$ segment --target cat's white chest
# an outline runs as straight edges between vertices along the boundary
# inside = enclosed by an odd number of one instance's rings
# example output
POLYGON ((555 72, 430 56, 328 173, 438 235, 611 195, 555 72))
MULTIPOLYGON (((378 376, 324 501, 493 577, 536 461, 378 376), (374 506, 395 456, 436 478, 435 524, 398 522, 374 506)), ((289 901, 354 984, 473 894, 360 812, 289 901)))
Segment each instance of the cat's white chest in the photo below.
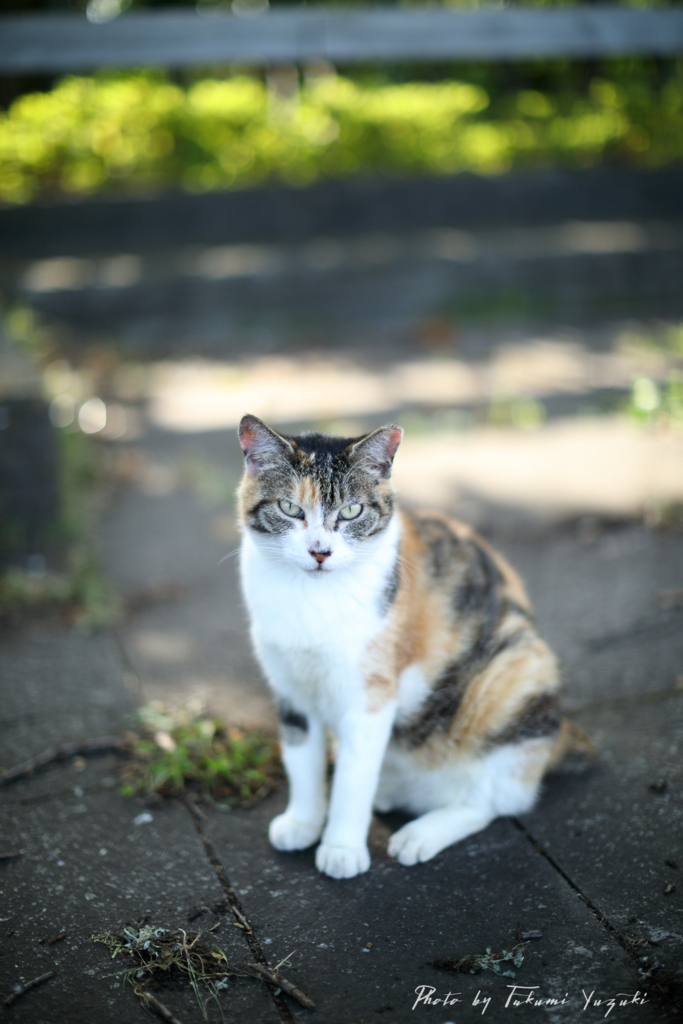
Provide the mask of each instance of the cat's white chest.
POLYGON ((367 567, 354 571, 354 567, 345 568, 333 573, 305 573, 297 567, 265 557, 249 535, 244 538, 241 561, 242 583, 254 634, 258 639, 285 649, 323 651, 339 647, 346 649, 365 646, 381 626, 380 597, 384 573, 367 567))
POLYGON ((241 561, 242 585, 251 620, 253 638, 257 652, 275 689, 284 694, 293 689, 309 703, 317 704, 319 698, 328 704, 340 691, 342 678, 347 688, 356 677, 360 686, 361 665, 369 643, 382 630, 384 622, 381 596, 388 574, 394 565, 397 538, 390 535, 374 553, 375 558, 328 573, 309 573, 264 554, 250 535, 246 534, 243 541, 241 561))

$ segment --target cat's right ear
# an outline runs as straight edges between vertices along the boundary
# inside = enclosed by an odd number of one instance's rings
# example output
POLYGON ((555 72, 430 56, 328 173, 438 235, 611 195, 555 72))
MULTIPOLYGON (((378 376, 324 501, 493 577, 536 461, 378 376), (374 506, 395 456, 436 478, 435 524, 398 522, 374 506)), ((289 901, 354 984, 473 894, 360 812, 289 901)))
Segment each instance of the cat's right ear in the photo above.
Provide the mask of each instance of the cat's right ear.
POLYGON ((287 458, 292 455, 293 451, 291 444, 255 416, 248 414, 241 419, 238 431, 240 443, 245 455, 245 466, 247 473, 251 476, 256 476, 263 471, 274 467, 283 457, 287 458))

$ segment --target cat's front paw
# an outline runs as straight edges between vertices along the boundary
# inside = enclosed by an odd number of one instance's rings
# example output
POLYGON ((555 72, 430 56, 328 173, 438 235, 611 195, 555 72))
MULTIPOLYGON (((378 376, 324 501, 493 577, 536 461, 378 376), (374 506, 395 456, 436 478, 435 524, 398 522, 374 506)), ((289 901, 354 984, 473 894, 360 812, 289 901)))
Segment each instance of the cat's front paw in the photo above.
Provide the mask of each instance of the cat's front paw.
POLYGON ((320 837, 324 822, 314 822, 298 820, 288 812, 284 812, 273 819, 269 827, 269 839, 272 846, 281 851, 291 851, 305 849, 315 844, 320 837))
POLYGON ((350 878, 367 871, 370 865, 370 856, 366 845, 358 847, 335 846, 322 843, 316 853, 316 865, 318 870, 336 879, 350 878))
POLYGON ((410 822, 391 836, 388 845, 388 853, 405 866, 409 866, 432 859, 438 853, 447 845, 418 819, 410 822))

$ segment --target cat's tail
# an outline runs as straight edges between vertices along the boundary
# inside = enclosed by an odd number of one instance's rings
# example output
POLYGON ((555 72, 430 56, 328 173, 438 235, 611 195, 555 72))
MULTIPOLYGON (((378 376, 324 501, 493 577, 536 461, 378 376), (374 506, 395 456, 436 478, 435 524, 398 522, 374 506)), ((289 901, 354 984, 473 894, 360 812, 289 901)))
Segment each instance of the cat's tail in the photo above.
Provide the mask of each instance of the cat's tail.
POLYGON ((580 773, 587 770, 595 763, 597 756, 594 744, 586 732, 570 720, 564 717, 557 739, 551 752, 548 770, 575 773, 580 773))

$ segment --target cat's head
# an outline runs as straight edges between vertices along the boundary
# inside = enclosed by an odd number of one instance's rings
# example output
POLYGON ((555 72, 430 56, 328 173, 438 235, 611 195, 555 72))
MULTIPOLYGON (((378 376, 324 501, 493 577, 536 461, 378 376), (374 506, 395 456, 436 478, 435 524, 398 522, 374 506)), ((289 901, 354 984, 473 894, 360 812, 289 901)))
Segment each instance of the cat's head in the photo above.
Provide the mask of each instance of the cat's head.
POLYGON ((245 415, 240 423, 239 438, 245 457, 245 472, 238 494, 241 526, 250 531, 263 550, 310 573, 330 572, 352 563, 374 538, 379 537, 390 523, 395 505, 390 477, 393 458, 402 438, 402 429, 390 424, 354 439, 316 433, 289 436, 281 435, 254 416, 245 415))

